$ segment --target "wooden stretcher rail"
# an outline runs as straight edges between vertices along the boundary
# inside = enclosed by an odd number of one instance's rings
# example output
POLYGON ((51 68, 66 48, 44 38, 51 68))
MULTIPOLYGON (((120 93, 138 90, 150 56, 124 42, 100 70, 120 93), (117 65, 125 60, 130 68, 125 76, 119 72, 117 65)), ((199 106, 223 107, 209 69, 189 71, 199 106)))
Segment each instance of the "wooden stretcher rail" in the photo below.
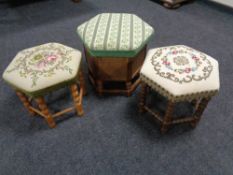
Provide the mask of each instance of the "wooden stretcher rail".
POLYGON ((67 108, 52 115, 54 118, 58 117, 66 113, 70 112, 74 110, 74 107, 70 107, 68 108, 67 108))
POLYGON ((161 116, 158 112, 154 111, 153 111, 146 106, 144 106, 144 109, 152 115, 160 122, 162 122, 162 120, 161 116))
POLYGON ((192 116, 188 116, 184 118, 179 118, 181 119, 177 118, 179 119, 174 119, 172 122, 172 124, 178 124, 182 123, 191 122, 196 120, 196 118, 192 116))
MULTIPOLYGON (((66 113, 70 112, 74 110, 74 107, 71 107, 67 108, 52 115, 53 119, 54 118, 58 117, 66 113)), ((43 117, 47 118, 46 117, 46 115, 45 115, 39 110, 31 106, 29 108, 35 112, 43 117)))
POLYGON ((43 117, 47 118, 46 117, 46 115, 45 115, 39 110, 31 106, 29 108, 35 112, 43 117))

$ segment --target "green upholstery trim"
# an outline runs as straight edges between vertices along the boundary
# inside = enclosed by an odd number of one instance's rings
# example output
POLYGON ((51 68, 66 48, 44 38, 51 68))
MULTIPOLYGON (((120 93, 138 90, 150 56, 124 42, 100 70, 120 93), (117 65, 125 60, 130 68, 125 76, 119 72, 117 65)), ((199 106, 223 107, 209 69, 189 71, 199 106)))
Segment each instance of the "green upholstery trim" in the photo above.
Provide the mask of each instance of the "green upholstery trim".
MULTIPOLYGON (((107 58, 116 57, 135 57, 142 49, 150 40, 154 35, 154 32, 140 47, 135 50, 129 51, 109 51, 105 50, 101 51, 97 51, 91 50, 84 42, 84 45, 90 55, 94 57, 109 57, 107 58)), ((79 34, 77 35, 81 38, 79 35, 79 34)))
POLYGON ((78 83, 78 72, 80 71, 78 71, 75 76, 71 79, 64 81, 58 84, 56 84, 41 90, 30 92, 24 90, 20 88, 6 80, 4 81, 6 82, 10 85, 17 91, 23 92, 25 94, 30 97, 35 98, 46 95, 47 94, 53 91, 55 91, 59 89, 63 88, 75 83, 78 83))

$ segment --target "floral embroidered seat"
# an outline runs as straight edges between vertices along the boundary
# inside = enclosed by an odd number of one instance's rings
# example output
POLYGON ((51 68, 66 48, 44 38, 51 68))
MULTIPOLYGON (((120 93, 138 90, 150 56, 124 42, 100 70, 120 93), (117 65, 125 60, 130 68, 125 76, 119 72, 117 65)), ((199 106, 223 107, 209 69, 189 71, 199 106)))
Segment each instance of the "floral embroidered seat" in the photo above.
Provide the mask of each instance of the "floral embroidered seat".
MULTIPOLYGON (((6 69, 3 74, 3 79, 16 89, 18 95, 24 104, 27 109, 32 113, 41 113, 36 110, 31 105, 29 101, 27 96, 28 96, 37 100, 40 107, 45 118, 48 119, 47 121, 50 126, 54 128, 55 124, 52 120, 50 115, 45 109, 47 108, 42 97, 43 96, 52 91, 66 86, 70 86, 73 94, 76 94, 76 96, 72 96, 77 100, 79 98, 77 94, 78 94, 77 80, 81 77, 80 81, 81 81, 82 88, 79 89, 83 92, 83 87, 84 83, 81 75, 77 75, 81 73, 79 69, 81 61, 81 52, 72 48, 66 46, 58 43, 49 43, 23 50, 18 53, 6 69)), ((81 114, 83 113, 80 106, 81 102, 80 101, 78 113, 81 114)))
POLYGON ((139 84, 139 72, 146 55, 146 46, 154 32, 153 28, 139 17, 133 14, 123 13, 102 13, 81 24, 77 29, 77 32, 83 43, 89 71, 89 76, 92 83, 95 87, 98 94, 106 93, 119 94, 130 96, 139 84))
MULTIPOLYGON (((149 50, 146 58, 141 70, 140 74, 140 78, 144 85, 145 86, 149 86, 163 96, 166 97, 171 104, 178 102, 185 101, 199 101, 202 106, 207 105, 207 101, 218 92, 220 86, 219 79, 219 73, 218 62, 213 58, 201 52, 187 46, 181 45, 165 47, 163 47, 149 50)), ((194 122, 199 120, 200 116, 199 114, 194 117, 194 122)), ((186 122, 193 121, 192 119, 187 119, 186 122)), ((170 122, 166 121, 163 129, 165 129, 166 122, 170 122)), ((142 106, 142 110, 144 109, 142 106)))
POLYGON ((17 89, 19 89, 28 95, 34 97, 42 95, 61 86, 71 83, 76 81, 79 68, 81 60, 81 52, 77 50, 71 48, 57 43, 49 43, 45 44, 20 51, 15 57, 9 65, 5 71, 3 75, 4 80, 6 81, 17 89))

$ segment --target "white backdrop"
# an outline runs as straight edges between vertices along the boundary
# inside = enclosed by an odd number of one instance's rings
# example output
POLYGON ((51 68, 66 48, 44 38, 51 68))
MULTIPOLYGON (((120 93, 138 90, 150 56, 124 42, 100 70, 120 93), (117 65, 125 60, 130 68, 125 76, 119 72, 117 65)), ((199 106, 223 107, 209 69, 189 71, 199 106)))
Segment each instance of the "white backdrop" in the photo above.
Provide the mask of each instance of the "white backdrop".
POLYGON ((214 1, 222 4, 225 5, 232 7, 233 7, 233 0, 212 0, 210 1, 214 1))

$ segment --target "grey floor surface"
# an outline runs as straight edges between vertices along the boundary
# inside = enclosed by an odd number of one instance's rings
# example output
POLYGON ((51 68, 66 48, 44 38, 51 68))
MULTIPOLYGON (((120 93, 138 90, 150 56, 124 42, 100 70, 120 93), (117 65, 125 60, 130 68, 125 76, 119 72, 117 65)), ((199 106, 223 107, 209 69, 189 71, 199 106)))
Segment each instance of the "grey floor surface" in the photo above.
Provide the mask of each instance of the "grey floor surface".
MULTIPOLYGON (((121 12, 134 13, 141 17, 155 28, 155 35, 148 47, 156 47, 179 44, 185 44, 207 53, 219 61, 220 67, 221 90, 218 96, 214 97, 207 108, 200 123, 194 131, 184 124, 171 128, 165 136, 160 135, 158 124, 152 121, 148 114, 139 115, 137 109, 138 96, 139 88, 130 98, 119 96, 110 96, 98 97, 87 80, 89 96, 84 97, 84 106, 85 114, 83 118, 78 118, 71 114, 60 120, 56 129, 49 129, 41 117, 30 118, 11 88, 0 78, 0 175, 16 175, 89 174, 107 175, 116 174, 130 174, 199 175, 233 175, 233 169, 233 67, 233 10, 202 1, 198 1, 183 6, 176 10, 169 10, 164 8, 157 3, 147 0, 84 0, 78 4, 73 3, 69 0, 47 0, 18 6, 10 6, 6 3, 0 2, 0 74, 19 50, 36 45, 48 42, 59 42, 82 50, 82 44, 75 32, 76 26, 98 13, 107 12, 121 12)), ((55 110, 73 104, 67 89, 63 89, 47 97, 55 110)), ((87 66, 83 58, 83 67, 87 66)), ((85 68, 85 77, 87 77, 87 72, 85 68)))

